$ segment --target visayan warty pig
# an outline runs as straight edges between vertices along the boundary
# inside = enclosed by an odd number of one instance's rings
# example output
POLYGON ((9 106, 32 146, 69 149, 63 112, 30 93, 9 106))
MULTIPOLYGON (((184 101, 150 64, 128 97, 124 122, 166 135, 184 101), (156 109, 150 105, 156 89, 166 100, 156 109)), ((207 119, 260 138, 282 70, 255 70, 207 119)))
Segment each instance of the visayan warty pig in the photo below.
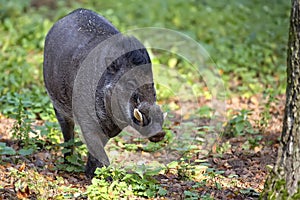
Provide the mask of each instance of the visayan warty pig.
POLYGON ((135 37, 123 35, 109 22, 103 17, 90 10, 82 9, 77 9, 55 23, 47 35, 45 40, 43 73, 45 85, 51 100, 64 137, 65 142, 74 138, 74 126, 76 122, 79 126, 84 140, 88 148, 88 159, 85 172, 88 177, 93 177, 95 169, 109 164, 109 160, 105 152, 104 147, 109 139, 119 134, 123 128, 130 125, 153 142, 161 141, 166 133, 162 130, 163 120, 163 114, 160 108, 156 103, 156 94, 154 86, 150 59, 146 49, 135 37))

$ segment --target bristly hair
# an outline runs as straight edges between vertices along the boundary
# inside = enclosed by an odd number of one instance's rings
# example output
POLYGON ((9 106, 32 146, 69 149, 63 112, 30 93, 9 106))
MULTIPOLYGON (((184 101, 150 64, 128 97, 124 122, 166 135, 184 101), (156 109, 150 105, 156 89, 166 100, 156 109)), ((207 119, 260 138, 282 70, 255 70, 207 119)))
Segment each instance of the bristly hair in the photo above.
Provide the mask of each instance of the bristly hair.
POLYGON ((125 52, 125 56, 128 61, 134 65, 140 65, 147 64, 151 63, 151 61, 147 51, 143 44, 138 40, 134 37, 130 36, 124 36, 120 42, 122 47, 125 52))

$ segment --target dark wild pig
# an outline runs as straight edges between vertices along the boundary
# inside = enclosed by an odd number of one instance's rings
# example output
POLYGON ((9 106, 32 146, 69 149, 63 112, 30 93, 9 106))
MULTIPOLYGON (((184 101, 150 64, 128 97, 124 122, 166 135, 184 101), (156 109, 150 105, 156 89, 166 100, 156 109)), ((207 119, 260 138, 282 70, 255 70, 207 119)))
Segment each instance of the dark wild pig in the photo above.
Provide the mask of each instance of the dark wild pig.
POLYGON ((74 123, 78 123, 89 152, 86 168, 87 177, 93 177, 95 169, 109 164, 109 160, 105 152, 104 147, 109 139, 119 134, 123 128, 130 125, 143 135, 148 137, 150 141, 155 142, 162 140, 165 134, 162 130, 163 114, 156 102, 156 95, 153 81, 150 57, 145 48, 136 38, 122 35, 111 23, 101 16, 89 10, 83 9, 78 9, 56 22, 46 37, 44 52, 44 80, 47 91, 52 101, 58 121, 61 127, 65 142, 74 138, 74 123), (87 59, 88 55, 92 58, 87 59))

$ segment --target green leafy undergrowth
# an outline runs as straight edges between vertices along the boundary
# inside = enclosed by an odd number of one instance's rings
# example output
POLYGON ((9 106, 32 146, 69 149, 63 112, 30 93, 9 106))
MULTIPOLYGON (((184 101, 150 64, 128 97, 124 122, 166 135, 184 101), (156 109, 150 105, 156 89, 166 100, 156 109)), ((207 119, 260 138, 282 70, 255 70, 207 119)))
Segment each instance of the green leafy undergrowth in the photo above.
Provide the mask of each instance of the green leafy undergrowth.
MULTIPOLYGON (((125 168, 115 167, 111 166, 96 169, 96 177, 92 180, 92 184, 87 189, 87 196, 92 199, 94 198, 101 199, 125 199, 131 197, 145 197, 149 198, 158 197, 163 197, 168 193, 167 188, 162 186, 157 177, 160 174, 172 173, 180 179, 184 180, 192 179, 198 176, 204 172, 207 167, 203 166, 202 167, 193 165, 190 165, 182 160, 183 161, 174 161, 166 165, 143 165, 132 165, 125 168)), ((198 194, 188 190, 184 193, 186 197, 191 197, 198 196, 198 194)))
POLYGON ((3 142, 0 142, 0 155, 15 155, 16 153, 16 151, 11 147, 7 146, 7 144, 3 142))
MULTIPOLYGON (((243 109, 244 110, 240 110, 237 114, 233 115, 231 119, 229 120, 224 128, 223 136, 226 138, 242 137, 246 137, 247 139, 242 146, 245 150, 248 149, 252 149, 260 145, 261 140, 263 139, 263 135, 260 130, 252 125, 250 121, 249 116, 251 115, 251 111, 243 109)), ((228 141, 218 147, 218 149, 219 153, 223 153, 232 147, 228 141)))
POLYGON ((38 123, 30 110, 27 109, 32 103, 20 98, 15 100, 16 102, 15 106, 12 110, 11 117, 15 119, 15 120, 11 129, 12 137, 17 143, 18 150, 16 151, 9 147, 5 147, 3 152, 1 154, 5 155, 7 152, 11 155, 18 154, 24 156, 30 155, 40 150, 45 149, 51 149, 60 139, 58 135, 58 124, 49 122, 42 123, 38 123), (7 150, 12 149, 9 151, 7 150))
POLYGON ((63 171, 72 172, 83 172, 84 170, 85 163, 83 159, 83 154, 86 154, 87 152, 86 146, 80 141, 79 142, 77 138, 75 141, 73 140, 59 144, 60 147, 63 147, 62 151, 61 149, 63 155, 67 153, 71 154, 69 155, 64 158, 59 158, 57 163, 56 164, 56 169, 63 171), (74 149, 74 152, 72 152, 72 149, 74 149))
MULTIPOLYGON (((11 186, 15 192, 17 199, 37 199, 35 198, 42 199, 67 199, 78 198, 83 197, 82 193, 84 192, 79 189, 74 187, 70 187, 73 185, 65 185, 65 181, 62 177, 52 174, 47 175, 43 175, 38 172, 34 169, 28 169, 24 162, 18 169, 12 168, 12 167, 8 169, 9 172, 7 176, 13 181, 11 186)), ((0 185, 0 190, 2 187, 0 185)))
POLYGON ((255 131, 250 122, 248 118, 248 116, 252 113, 248 110, 240 110, 238 114, 234 115, 227 123, 225 127, 224 134, 224 136, 229 137, 234 137, 244 135, 247 133, 255 133, 255 131))
MULTIPOLYGON (((130 0, 109 2, 96 0, 88 1, 76 1, 72 2, 59 0, 55 2, 55 9, 45 6, 37 7, 31 6, 31 1, 27 0, 20 2, 16 0, 8 1, 0 0, 0 7, 0 37, 4 39, 0 40, 0 108, 2 113, 11 114, 19 96, 21 96, 32 104, 28 107, 37 118, 48 120, 48 114, 52 113, 49 99, 44 89, 42 69, 44 40, 47 33, 55 22, 60 18, 78 7, 89 8, 101 14, 114 24, 121 31, 144 27, 157 27, 173 29, 189 36, 203 46, 209 53, 212 59, 206 64, 217 69, 227 88, 227 93, 234 92, 247 96, 264 91, 268 87, 275 87, 280 93, 284 93, 286 78, 282 75, 285 71, 286 54, 282 54, 286 49, 289 14, 289 2, 284 0, 278 0, 274 3, 263 1, 232 0, 225 2, 201 1, 197 3, 193 0, 183 1, 163 1, 156 0, 151 4, 146 4, 142 1, 136 1, 133 5, 130 0)), ((168 52, 152 50, 153 63, 162 65, 154 65, 154 75, 156 81, 158 99, 168 99, 175 96, 209 96, 201 75, 189 61, 179 55, 173 55, 168 52), (190 95, 180 95, 180 90, 186 91, 190 95)))
MULTIPOLYGON (((148 198, 171 197, 173 194, 184 197, 186 199, 213 199, 213 194, 209 194, 211 189, 218 190, 220 191, 227 188, 233 188, 240 183, 236 177, 234 176, 227 178, 223 176, 224 171, 211 168, 209 164, 204 160, 196 160, 192 163, 188 162, 183 158, 178 161, 173 161, 165 165, 161 165, 157 164, 153 165, 133 165, 123 168, 115 166, 104 167, 96 169, 96 175, 93 179, 91 185, 87 187, 86 195, 91 199, 127 199, 148 198), (174 191, 174 187, 178 187, 178 183, 182 183, 183 185, 190 184, 188 187, 182 186, 183 190, 174 191), (204 189, 208 191, 203 193, 202 193, 204 189), (163 177, 163 181, 160 177, 163 177), (170 190, 176 193, 170 192, 170 190)), ((237 193, 243 194, 250 190, 256 192, 250 188, 243 186, 241 191, 236 190, 237 193)))
POLYGON ((87 189, 87 196, 92 199, 124 199, 134 196, 132 195, 151 198, 158 195, 163 197, 166 193, 165 189, 159 185, 157 180, 153 178, 154 175, 158 175, 162 168, 159 167, 154 169, 150 169, 145 164, 140 166, 135 166, 135 168, 129 172, 125 169, 121 168, 108 167, 98 168, 95 173, 97 175, 93 178, 92 183, 87 189))
MULTIPOLYGON (((276 0, 276 3, 258 0, 252 1, 243 0, 217 1, 196 1, 192 0, 184 1, 180 0, 176 1, 169 0, 165 1, 156 0, 151 4, 146 4, 142 1, 135 1, 135 4, 126 6, 122 3, 117 1, 112 4, 106 3, 99 1, 93 1, 93 7, 86 5, 90 8, 98 10, 115 24, 122 30, 127 30, 132 28, 151 27, 156 27, 169 28, 180 32, 186 34, 201 44, 209 53, 214 62, 212 66, 219 70, 226 85, 232 91, 248 96, 254 93, 263 92, 266 85, 276 88, 284 94, 285 88, 285 77, 281 75, 285 72, 285 68, 286 54, 282 54, 286 49, 288 30, 288 25, 290 8, 289 1, 281 0, 276 0)), ((191 81, 195 81, 199 75, 193 72, 191 65, 183 62, 184 58, 174 56, 159 54, 155 54, 159 61, 166 66, 159 75, 174 81, 174 68, 177 75, 177 82, 172 81, 168 86, 176 91, 181 85, 175 84, 181 82, 180 77, 186 75, 185 83, 191 81), (168 75, 166 71, 171 72, 168 75)), ((162 89, 161 93, 164 97, 170 95, 162 89)))

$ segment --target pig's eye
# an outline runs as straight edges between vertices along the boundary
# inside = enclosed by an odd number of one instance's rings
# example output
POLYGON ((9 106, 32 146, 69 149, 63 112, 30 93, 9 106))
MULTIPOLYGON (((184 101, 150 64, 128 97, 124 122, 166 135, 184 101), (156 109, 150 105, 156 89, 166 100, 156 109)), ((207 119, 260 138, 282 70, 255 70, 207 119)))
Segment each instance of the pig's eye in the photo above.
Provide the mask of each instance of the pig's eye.
POLYGON ((138 95, 137 94, 136 101, 139 105, 140 103, 140 99, 138 95))
POLYGON ((130 90, 133 90, 137 88, 135 88, 136 86, 135 81, 131 80, 129 80, 126 84, 126 88, 130 90))
POLYGON ((133 99, 135 103, 140 104, 140 98, 138 94, 136 93, 133 94, 133 99))

